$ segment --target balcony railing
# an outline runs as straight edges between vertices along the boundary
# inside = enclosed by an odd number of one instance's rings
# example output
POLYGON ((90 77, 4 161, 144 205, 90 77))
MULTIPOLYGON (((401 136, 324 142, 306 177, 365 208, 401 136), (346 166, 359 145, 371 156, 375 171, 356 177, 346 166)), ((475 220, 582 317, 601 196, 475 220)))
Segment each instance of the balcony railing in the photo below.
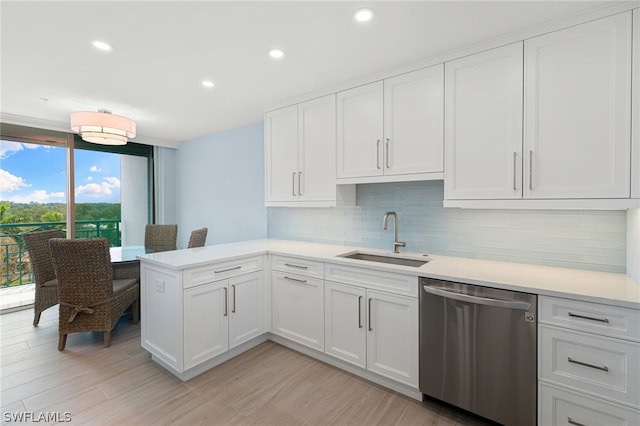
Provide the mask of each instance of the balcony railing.
MULTIPOLYGON (((22 223, 0 224, 0 287, 5 287, 26 284, 33 282, 31 263, 22 237, 23 233, 41 231, 53 229, 61 229, 66 236, 66 222, 39 222, 37 223, 22 223)), ((86 238, 103 237, 108 239, 111 246, 121 246, 121 220, 94 220, 92 221, 75 221, 75 238, 86 238)))

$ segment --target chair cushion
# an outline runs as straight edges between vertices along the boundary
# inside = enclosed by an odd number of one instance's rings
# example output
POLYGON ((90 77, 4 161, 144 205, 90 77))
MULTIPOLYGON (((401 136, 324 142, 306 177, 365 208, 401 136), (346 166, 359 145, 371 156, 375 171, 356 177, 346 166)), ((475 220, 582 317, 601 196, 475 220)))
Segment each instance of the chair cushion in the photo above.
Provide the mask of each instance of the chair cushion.
POLYGON ((41 287, 54 287, 58 286, 58 281, 57 279, 54 279, 47 281, 42 284, 41 287))
POLYGON ((137 284, 137 279, 131 278, 127 279, 123 279, 113 280, 113 293, 115 294, 121 291, 123 291, 132 286, 136 284, 137 284))

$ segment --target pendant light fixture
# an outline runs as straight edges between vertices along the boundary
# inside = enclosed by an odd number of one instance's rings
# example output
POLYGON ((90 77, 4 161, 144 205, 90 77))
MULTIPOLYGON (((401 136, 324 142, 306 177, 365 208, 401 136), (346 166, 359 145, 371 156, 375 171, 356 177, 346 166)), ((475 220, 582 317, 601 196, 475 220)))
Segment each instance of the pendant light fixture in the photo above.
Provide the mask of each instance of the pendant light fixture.
POLYGON ((111 114, 111 112, 106 110, 95 111, 87 111, 73 112, 71 115, 71 129, 75 132, 80 134, 83 140, 93 143, 105 145, 125 145, 127 140, 136 136, 136 123, 127 117, 111 114))

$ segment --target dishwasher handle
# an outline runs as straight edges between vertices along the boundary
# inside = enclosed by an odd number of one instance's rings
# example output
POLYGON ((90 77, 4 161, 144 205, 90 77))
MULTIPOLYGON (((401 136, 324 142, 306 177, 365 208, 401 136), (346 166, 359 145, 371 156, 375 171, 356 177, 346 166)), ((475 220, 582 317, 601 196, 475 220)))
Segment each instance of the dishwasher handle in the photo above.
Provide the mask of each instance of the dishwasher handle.
POLYGON ((440 288, 423 285, 424 291, 431 294, 442 297, 470 303, 498 307, 502 307, 512 309, 527 310, 531 307, 531 303, 520 301, 513 301, 488 298, 452 292, 440 288))

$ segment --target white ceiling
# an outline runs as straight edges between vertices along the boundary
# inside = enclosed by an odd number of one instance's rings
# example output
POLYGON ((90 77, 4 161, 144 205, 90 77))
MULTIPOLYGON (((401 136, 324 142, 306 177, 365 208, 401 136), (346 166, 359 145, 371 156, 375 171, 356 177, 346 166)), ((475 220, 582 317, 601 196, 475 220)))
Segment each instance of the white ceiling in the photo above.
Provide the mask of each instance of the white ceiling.
POLYGON ((106 109, 137 121, 138 134, 134 141, 177 147, 180 142, 261 121, 265 106, 297 96, 504 34, 603 6, 612 2, 576 1, 385 1, 294 2, 246 1, 1 1, 1 118, 6 122, 39 124, 43 128, 68 129, 71 111, 106 109), (365 24, 354 22, 353 10, 363 6, 371 7, 376 13, 373 20, 365 24), (97 39, 110 43, 114 49, 109 53, 98 51, 90 43, 97 39), (284 49, 286 57, 277 61, 271 60, 266 53, 273 47, 284 49), (216 83, 215 89, 204 89, 200 83, 205 78, 216 83))

